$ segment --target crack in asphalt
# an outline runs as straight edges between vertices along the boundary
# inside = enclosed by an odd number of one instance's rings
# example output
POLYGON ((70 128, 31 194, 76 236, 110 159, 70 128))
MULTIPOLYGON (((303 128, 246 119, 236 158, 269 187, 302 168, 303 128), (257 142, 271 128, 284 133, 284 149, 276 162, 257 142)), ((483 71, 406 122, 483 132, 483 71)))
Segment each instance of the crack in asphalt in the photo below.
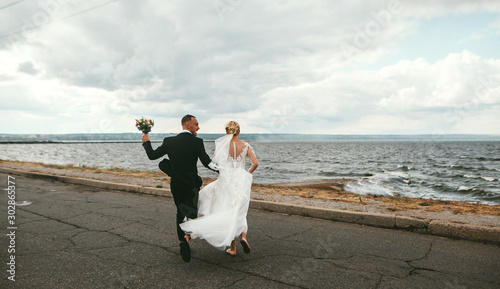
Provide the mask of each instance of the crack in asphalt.
POLYGON ((153 246, 157 246, 161 248, 165 248, 164 247, 154 244, 129 239, 122 235, 115 233, 107 231, 109 230, 113 230, 138 222, 127 223, 129 224, 122 225, 106 230, 102 230, 87 228, 84 227, 70 222, 64 221, 66 219, 59 219, 33 212, 28 210, 23 209, 20 211, 26 211, 53 221, 59 222, 63 224, 68 225, 75 227, 75 229, 81 229, 86 231, 84 232, 80 232, 70 238, 73 238, 78 235, 87 232, 102 232, 111 234, 121 238, 128 242, 132 242, 145 244, 153 246))
POLYGON ((416 271, 419 270, 431 271, 432 272, 437 270, 423 267, 418 267, 414 265, 410 264, 413 262, 422 260, 428 258, 432 250, 434 242, 432 241, 430 241, 429 247, 425 254, 422 257, 411 260, 405 261, 409 266, 413 268, 410 272, 407 277, 414 274, 417 274, 416 271))
MULTIPOLYGON (((145 225, 138 221, 129 223, 105 230, 101 230, 88 228, 67 221, 68 218, 59 219, 24 209, 20 211, 25 211, 46 219, 55 221, 75 227, 67 230, 75 230, 79 229, 84 231, 76 232, 69 237, 57 239, 65 239, 71 242, 72 246, 65 247, 62 251, 80 254, 87 253, 99 259, 109 261, 117 262, 128 265, 137 266, 138 262, 127 262, 126 260, 103 256, 96 252, 91 251, 110 248, 123 248, 127 246, 131 243, 143 244, 160 248, 172 253, 178 253, 174 246, 170 247, 166 247, 146 242, 136 240, 132 240, 118 233, 108 232, 115 229, 130 225, 135 223, 145 225), (83 248, 74 242, 74 238, 86 232, 104 232, 121 238, 127 242, 107 247, 83 248), (82 250, 73 250, 68 248, 80 248, 82 250)), ((279 256, 286 256, 306 260, 311 260, 315 262, 323 260, 332 261, 348 260, 358 256, 368 256, 390 260, 401 261, 407 264, 412 268, 405 278, 414 274, 419 270, 436 271, 428 268, 414 266, 410 263, 428 258, 431 253, 433 244, 431 240, 428 248, 423 256, 407 261, 367 254, 363 255, 356 255, 340 258, 332 258, 328 257, 317 259, 310 257, 305 257, 287 254, 270 255, 237 262, 242 264, 251 261, 279 256)), ((284 281, 228 266, 229 265, 215 263, 198 257, 193 257, 201 262, 226 270, 241 273, 247 276, 219 288, 228 288, 248 278, 248 276, 252 276, 287 286, 292 286, 300 288, 307 288, 301 286, 296 283, 284 281)), ((334 262, 329 262, 336 267, 345 270, 358 272, 360 271, 380 276, 377 281, 375 288, 379 288, 385 276, 401 279, 400 277, 378 273, 368 270, 362 270, 344 266, 334 262)), ((302 234, 314 228, 310 228, 290 235, 287 238, 302 234)), ((148 269, 164 265, 152 265, 145 267, 148 269)), ((28 223, 30 223, 44 220, 34 220, 28 223)), ((81 215, 91 214, 90 212, 81 215)))
MULTIPOLYGON (((21 212, 26 212, 26 223, 20 218, 19 226, 30 224, 27 237, 39 238, 33 241, 34 246, 31 253, 20 253, 20 256, 41 254, 60 251, 69 254, 90 258, 95 258, 95 262, 109 263, 116 262, 117 269, 124 265, 125 269, 111 272, 110 279, 105 281, 121 280, 115 285, 121 288, 131 287, 133 278, 126 274, 132 265, 134 270, 143 269, 147 270, 168 268, 168 264, 177 264, 173 255, 177 256, 180 264, 179 248, 175 242, 168 246, 160 245, 164 242, 159 238, 156 233, 163 234, 165 230, 160 221, 162 215, 173 218, 175 214, 149 202, 143 202, 150 214, 143 214, 138 206, 127 205, 121 198, 109 198, 110 205, 107 207, 108 197, 94 194, 86 190, 80 192, 76 199, 68 199, 62 192, 56 196, 46 195, 36 201, 46 200, 40 207, 30 206, 16 208, 21 212), (136 247, 138 255, 142 252, 161 250, 168 252, 167 259, 151 263, 148 258, 133 258, 136 247), (49 250, 44 250, 43 242, 55 242, 48 246, 49 250), (93 243, 92 240, 101 238, 105 241, 93 243), (113 208, 113 212, 108 212, 103 208, 113 208), (58 225, 49 221, 54 221, 68 226, 58 225), (78 209, 79 204, 83 204, 83 210, 78 209), (92 214, 92 219, 84 217, 92 214), (41 222, 39 227, 35 222, 41 222), (154 234, 148 236, 151 230, 154 234), (103 247, 93 247, 107 244, 103 247), (86 233, 90 235, 81 236, 86 233)), ((296 226, 287 231, 280 228, 277 234, 257 228, 253 229, 259 235, 258 242, 277 241, 284 239, 296 248, 292 251, 280 252, 263 256, 259 255, 254 258, 240 258, 231 262, 211 261, 210 256, 192 256, 200 263, 218 268, 228 274, 232 272, 240 274, 236 279, 228 279, 219 288, 225 288, 252 281, 253 277, 271 282, 278 286, 292 286, 300 288, 306 288, 307 281, 326 268, 333 271, 337 268, 348 271, 348 275, 355 275, 359 272, 370 276, 370 288, 379 288, 394 279, 411 281, 415 278, 422 278, 439 282, 442 275, 447 275, 445 285, 451 284, 451 280, 459 280, 463 283, 475 280, 484 284, 499 285, 493 281, 488 281, 466 275, 463 276, 440 267, 436 270, 427 264, 432 261, 437 249, 435 241, 424 242, 408 254, 399 251, 386 257, 368 254, 372 251, 346 251, 343 257, 332 255, 339 241, 331 240, 323 236, 303 242, 289 239, 299 236, 305 237, 320 226, 314 225, 301 230, 296 226), (253 264, 274 264, 276 258, 283 258, 288 262, 279 264, 279 273, 270 274, 268 270, 255 270, 253 264), (310 251, 294 244, 310 244, 310 251), (388 272, 380 266, 387 263, 393 272, 388 272)))
MULTIPOLYGON (((300 288, 308 288, 299 285, 293 284, 279 280, 274 279, 266 276, 257 274, 252 272, 240 270, 236 268, 228 267, 224 266, 224 264, 220 264, 208 261, 208 260, 203 259, 199 258, 195 258, 207 264, 218 267, 219 268, 227 270, 241 273, 252 276, 257 277, 273 282, 288 286, 292 286, 300 288)), ((273 257, 269 255, 265 258, 271 257, 273 257)))
POLYGON ((239 279, 238 279, 231 283, 227 285, 219 287, 219 288, 223 289, 221 288, 232 288, 232 286, 233 286, 239 282, 244 280, 248 278, 248 276, 244 276, 246 277, 243 277, 239 279))
MULTIPOLYGON (((60 239, 66 239, 70 241, 75 248, 82 248, 74 242, 73 238, 74 238, 83 233, 90 232, 102 232, 111 234, 121 238, 128 243, 106 247, 93 248, 68 251, 69 246, 62 251, 81 254, 84 252, 91 254, 91 255, 103 260, 114 261, 120 262, 124 264, 137 266, 137 263, 129 263, 119 259, 109 258, 102 256, 97 253, 91 251, 91 250, 123 247, 129 243, 134 243, 143 244, 160 248, 168 252, 176 254, 178 253, 178 248, 173 250, 174 246, 167 247, 141 241, 130 239, 120 234, 114 233, 107 230, 102 230, 86 228, 77 224, 69 222, 64 219, 59 219, 28 210, 24 209, 19 209, 22 211, 28 212, 41 217, 67 225, 73 226, 73 229, 80 229, 85 231, 78 232, 70 237, 62 238, 60 239)), ((194 257, 192 258, 211 265, 226 270, 237 272, 251 276, 262 278, 273 282, 288 286, 294 286, 300 288, 307 288, 293 284, 273 279, 263 275, 256 274, 251 272, 240 270, 236 268, 227 267, 198 257, 194 257)), ((130 225, 139 221, 119 226, 110 230, 130 225)), ((241 263, 259 259, 259 258, 250 259, 242 261, 241 263)), ((153 265, 154 266, 147 266, 147 268, 157 267, 153 265)), ((267 258, 273 256, 265 256, 261 258, 267 258)), ((39 254, 45 252, 40 252, 32 254, 39 254)), ((43 221, 42 219, 37 221, 43 221)))
POLYGON ((378 289, 380 286, 385 276, 386 275, 380 275, 380 277, 376 285, 375 284, 375 289, 378 289))

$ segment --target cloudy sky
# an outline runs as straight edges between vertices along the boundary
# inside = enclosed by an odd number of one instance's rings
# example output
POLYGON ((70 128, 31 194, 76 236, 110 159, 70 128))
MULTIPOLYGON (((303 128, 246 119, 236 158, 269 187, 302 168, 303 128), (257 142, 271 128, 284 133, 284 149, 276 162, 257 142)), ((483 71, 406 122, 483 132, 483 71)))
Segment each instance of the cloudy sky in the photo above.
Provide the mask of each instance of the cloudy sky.
POLYGON ((1 0, 0 5, 0 133, 105 133, 136 132, 135 119, 142 116, 156 120, 153 132, 179 132, 180 118, 187 113, 196 115, 201 125, 200 133, 220 133, 229 119, 240 122, 243 132, 268 133, 377 134, 438 134, 461 133, 500 134, 500 0, 361 1, 301 0, 277 1, 239 0, 167 1, 153 0, 1 0))

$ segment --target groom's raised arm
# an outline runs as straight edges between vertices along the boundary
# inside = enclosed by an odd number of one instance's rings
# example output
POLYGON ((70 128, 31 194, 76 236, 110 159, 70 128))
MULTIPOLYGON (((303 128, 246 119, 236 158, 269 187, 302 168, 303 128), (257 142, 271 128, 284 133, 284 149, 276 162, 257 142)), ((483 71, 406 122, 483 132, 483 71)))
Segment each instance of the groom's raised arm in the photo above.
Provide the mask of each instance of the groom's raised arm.
POLYGON ((152 147, 151 142, 148 137, 143 136, 142 141, 143 139, 143 146, 149 159, 152 160, 158 159, 166 154, 166 144, 165 146, 166 139, 164 139, 163 143, 158 148, 154 149, 152 147))

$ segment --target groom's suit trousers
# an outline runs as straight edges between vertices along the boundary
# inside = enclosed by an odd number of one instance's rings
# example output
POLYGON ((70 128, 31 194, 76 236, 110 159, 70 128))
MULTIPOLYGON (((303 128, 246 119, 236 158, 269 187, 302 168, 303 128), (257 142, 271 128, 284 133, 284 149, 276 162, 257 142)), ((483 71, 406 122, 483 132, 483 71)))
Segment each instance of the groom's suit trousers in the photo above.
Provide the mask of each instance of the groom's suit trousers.
POLYGON ((189 185, 183 182, 171 178, 170 186, 171 190, 177 210, 176 219, 177 234, 180 241, 184 241, 185 232, 181 229, 179 225, 183 222, 185 218, 193 219, 197 217, 198 211, 198 199, 200 187, 196 186, 189 185))

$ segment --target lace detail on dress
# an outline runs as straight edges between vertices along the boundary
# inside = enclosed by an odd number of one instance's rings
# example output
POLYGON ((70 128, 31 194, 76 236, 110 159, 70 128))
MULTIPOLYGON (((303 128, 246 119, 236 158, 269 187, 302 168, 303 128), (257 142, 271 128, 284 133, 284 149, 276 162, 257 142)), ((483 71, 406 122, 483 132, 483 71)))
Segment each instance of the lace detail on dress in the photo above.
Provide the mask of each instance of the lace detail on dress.
POLYGON ((232 145, 233 143, 234 158, 233 156, 229 156, 229 158, 232 162, 233 163, 233 167, 236 168, 236 167, 245 168, 245 164, 246 158, 248 151, 249 147, 250 147, 248 143, 245 143, 245 145, 241 153, 237 156, 236 155, 236 143, 233 142, 232 145))
POLYGON ((234 150, 233 150, 235 155, 234 157, 230 156, 228 157, 232 160, 235 161, 239 161, 244 158, 246 157, 248 151, 249 145, 248 143, 245 143, 245 145, 242 151, 239 156, 236 157, 236 143, 233 142, 233 146, 234 150))

